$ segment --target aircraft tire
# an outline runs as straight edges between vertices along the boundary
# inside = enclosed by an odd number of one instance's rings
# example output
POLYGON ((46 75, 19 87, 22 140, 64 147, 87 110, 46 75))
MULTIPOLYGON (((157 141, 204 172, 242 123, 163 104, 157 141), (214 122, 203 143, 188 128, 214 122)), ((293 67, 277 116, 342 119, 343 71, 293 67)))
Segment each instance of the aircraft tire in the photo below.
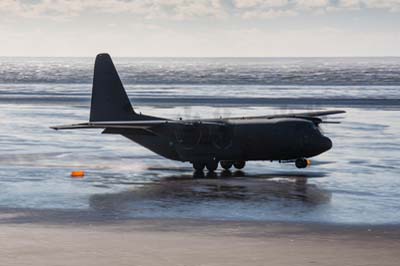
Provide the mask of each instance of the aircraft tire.
POLYGON ((194 170, 199 171, 203 171, 205 167, 206 164, 203 162, 194 162, 192 163, 194 170))
POLYGON ((206 166, 207 170, 211 172, 215 171, 218 167, 218 161, 213 160, 208 162, 207 161, 206 166))
POLYGON ((307 160, 304 158, 298 158, 297 160, 296 158, 295 165, 298 168, 306 168, 307 166, 307 160))
POLYGON ((246 162, 244 161, 235 161, 233 164, 233 166, 237 169, 243 169, 245 166, 246 162))
POLYGON ((193 178, 198 179, 204 178, 205 176, 204 171, 202 170, 195 170, 193 174, 193 178))
POLYGON ((220 165, 223 169, 228 170, 233 166, 233 162, 231 161, 222 161, 221 160, 220 165))

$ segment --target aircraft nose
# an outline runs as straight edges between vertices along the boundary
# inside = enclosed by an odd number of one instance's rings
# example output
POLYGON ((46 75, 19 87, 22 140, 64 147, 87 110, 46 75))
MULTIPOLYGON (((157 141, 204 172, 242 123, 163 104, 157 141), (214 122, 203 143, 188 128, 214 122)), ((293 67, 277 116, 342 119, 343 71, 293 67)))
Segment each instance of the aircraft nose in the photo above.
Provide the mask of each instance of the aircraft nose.
POLYGON ((327 137, 323 136, 320 142, 320 146, 323 151, 326 151, 332 148, 332 141, 327 137))

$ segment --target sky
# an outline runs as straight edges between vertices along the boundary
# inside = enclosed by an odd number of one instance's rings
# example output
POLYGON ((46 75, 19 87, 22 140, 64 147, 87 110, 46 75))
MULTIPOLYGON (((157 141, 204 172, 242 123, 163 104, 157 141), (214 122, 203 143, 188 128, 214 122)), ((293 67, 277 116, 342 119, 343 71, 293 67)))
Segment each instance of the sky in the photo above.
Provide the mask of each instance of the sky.
POLYGON ((84 0, 0 0, 0 56, 93 56, 101 52, 108 52, 114 56, 167 57, 294 57, 323 56, 400 56, 400 0, 84 0))

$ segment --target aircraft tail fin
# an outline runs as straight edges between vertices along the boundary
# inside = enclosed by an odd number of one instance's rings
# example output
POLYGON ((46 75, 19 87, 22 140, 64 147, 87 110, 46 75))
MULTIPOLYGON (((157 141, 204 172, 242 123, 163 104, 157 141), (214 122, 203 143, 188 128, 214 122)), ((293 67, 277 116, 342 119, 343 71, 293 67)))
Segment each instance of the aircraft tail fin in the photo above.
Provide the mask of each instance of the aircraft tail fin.
POLYGON ((93 82, 91 103, 90 116, 90 121, 123 121, 136 120, 135 116, 138 116, 134 111, 118 74, 109 54, 98 54, 95 61, 93 82))

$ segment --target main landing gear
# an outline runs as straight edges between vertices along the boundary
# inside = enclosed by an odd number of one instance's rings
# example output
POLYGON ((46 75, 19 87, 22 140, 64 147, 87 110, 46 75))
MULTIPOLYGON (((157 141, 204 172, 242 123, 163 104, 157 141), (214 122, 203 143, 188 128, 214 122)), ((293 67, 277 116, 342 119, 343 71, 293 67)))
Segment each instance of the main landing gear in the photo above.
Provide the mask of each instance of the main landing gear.
POLYGON ((194 162, 192 163, 194 170, 199 171, 203 171, 205 167, 207 170, 211 172, 216 170, 218 167, 218 161, 212 160, 213 161, 203 162, 198 162, 200 161, 194 162))
MULTIPOLYGON (((192 163, 194 170, 199 171, 203 171, 205 167, 210 172, 211 172, 215 171, 218 167, 218 161, 216 160, 210 160, 212 161, 203 162, 197 161, 192 163)), ((226 161, 224 160, 219 162, 219 163, 223 169, 228 170, 233 166, 237 169, 243 169, 245 166, 246 162, 244 161, 226 161)))
POLYGON ((245 161, 235 161, 233 164, 236 169, 240 169, 239 170, 244 168, 246 163, 245 161))
POLYGON ((205 163, 203 162, 194 162, 192 163, 194 170, 199 171, 203 171, 203 170, 205 167, 205 163))
POLYGON ((237 169, 239 170, 244 168, 246 163, 245 161, 221 161, 220 164, 223 169, 228 170, 233 166, 237 169))
POLYGON ((220 165, 223 169, 228 170, 233 166, 233 162, 231 161, 222 161, 221 160, 220 165))

